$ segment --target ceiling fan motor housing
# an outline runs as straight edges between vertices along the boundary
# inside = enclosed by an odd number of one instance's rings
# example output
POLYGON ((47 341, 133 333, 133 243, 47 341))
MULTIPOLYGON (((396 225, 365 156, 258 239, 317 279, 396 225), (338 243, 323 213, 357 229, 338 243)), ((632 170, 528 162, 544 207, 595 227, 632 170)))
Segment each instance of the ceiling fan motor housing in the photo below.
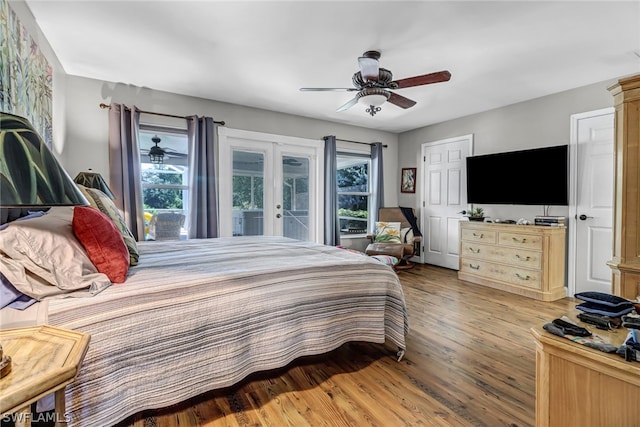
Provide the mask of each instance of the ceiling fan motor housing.
POLYGON ((352 81, 356 88, 360 89, 368 87, 372 87, 393 88, 391 84, 393 79, 393 76, 390 70, 381 67, 379 69, 379 73, 378 82, 374 81, 368 80, 363 79, 360 71, 353 74, 352 81))

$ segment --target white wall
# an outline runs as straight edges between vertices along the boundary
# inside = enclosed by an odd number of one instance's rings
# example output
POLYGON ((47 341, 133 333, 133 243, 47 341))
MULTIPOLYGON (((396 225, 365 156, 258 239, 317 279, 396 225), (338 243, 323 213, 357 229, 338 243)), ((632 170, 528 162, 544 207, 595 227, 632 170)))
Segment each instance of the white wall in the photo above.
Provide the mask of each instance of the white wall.
MULTIPOLYGON (((403 167, 417 167, 419 172, 421 144, 469 134, 474 136, 474 154, 484 154, 533 148, 538 147, 568 144, 570 135, 570 115, 613 106, 613 98, 607 89, 615 81, 606 81, 480 113, 406 132, 399 135, 399 159, 398 170, 403 167)), ((483 207, 487 211, 487 215, 494 218, 511 219, 525 218, 530 219, 543 214, 541 206, 488 205, 483 207)), ((399 205, 417 207, 420 201, 421 183, 422 177, 418 175, 418 186, 415 194, 399 194, 399 205)), ((549 214, 554 215, 568 215, 568 207, 551 207, 549 214)), ((536 179, 532 176, 531 183, 536 179)))

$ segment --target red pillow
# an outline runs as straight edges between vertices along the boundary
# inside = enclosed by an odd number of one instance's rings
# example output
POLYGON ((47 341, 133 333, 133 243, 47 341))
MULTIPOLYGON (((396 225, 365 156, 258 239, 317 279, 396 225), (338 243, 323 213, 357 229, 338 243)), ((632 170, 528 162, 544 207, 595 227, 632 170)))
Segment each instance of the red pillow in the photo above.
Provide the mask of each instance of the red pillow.
POLYGON ((79 206, 74 208, 73 220, 72 224, 74 233, 87 252, 88 256, 99 272, 106 274, 112 283, 121 283, 125 281, 128 271, 130 258, 128 249, 121 234, 109 217, 93 207, 85 207, 79 206))

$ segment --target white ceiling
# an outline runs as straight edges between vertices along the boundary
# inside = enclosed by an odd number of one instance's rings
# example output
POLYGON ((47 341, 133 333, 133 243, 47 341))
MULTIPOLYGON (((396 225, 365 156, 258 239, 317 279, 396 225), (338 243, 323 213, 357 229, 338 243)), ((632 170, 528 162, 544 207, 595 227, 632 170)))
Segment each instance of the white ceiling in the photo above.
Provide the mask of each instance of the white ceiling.
POLYGON ((580 1, 410 1, 295 1, 98 1, 25 0, 68 74, 188 95, 393 132, 400 132, 597 82, 613 79, 640 72, 640 1, 580 1), (382 51, 380 65, 394 72, 394 80, 448 69, 452 75, 451 81, 396 91, 418 103, 406 111, 388 103, 372 118, 361 104, 339 114, 336 109, 353 97, 354 92, 299 92, 300 87, 352 87, 351 77, 358 69, 357 58, 369 49, 382 51))

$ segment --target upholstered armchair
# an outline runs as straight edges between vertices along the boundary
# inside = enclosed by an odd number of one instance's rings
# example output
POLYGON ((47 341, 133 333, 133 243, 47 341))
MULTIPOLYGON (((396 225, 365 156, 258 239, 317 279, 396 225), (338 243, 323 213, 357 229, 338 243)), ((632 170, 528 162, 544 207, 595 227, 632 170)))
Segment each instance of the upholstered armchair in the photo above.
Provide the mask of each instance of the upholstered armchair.
POLYGON ((176 240, 180 239, 181 228, 185 220, 185 215, 179 213, 165 212, 158 212, 152 216, 149 226, 149 239, 154 240, 176 240))
MULTIPOLYGON (((419 247, 421 240, 421 236, 415 236, 411 224, 404 214, 401 208, 397 207, 385 207, 379 209, 378 216, 378 221, 376 224, 376 233, 367 236, 372 242, 365 248, 365 253, 370 256, 377 255, 387 255, 392 256, 398 259, 398 263, 394 264, 395 269, 411 268, 414 266, 409 261, 410 258, 419 253, 419 247)), ((415 210, 411 208, 411 212, 415 223, 415 210)))

